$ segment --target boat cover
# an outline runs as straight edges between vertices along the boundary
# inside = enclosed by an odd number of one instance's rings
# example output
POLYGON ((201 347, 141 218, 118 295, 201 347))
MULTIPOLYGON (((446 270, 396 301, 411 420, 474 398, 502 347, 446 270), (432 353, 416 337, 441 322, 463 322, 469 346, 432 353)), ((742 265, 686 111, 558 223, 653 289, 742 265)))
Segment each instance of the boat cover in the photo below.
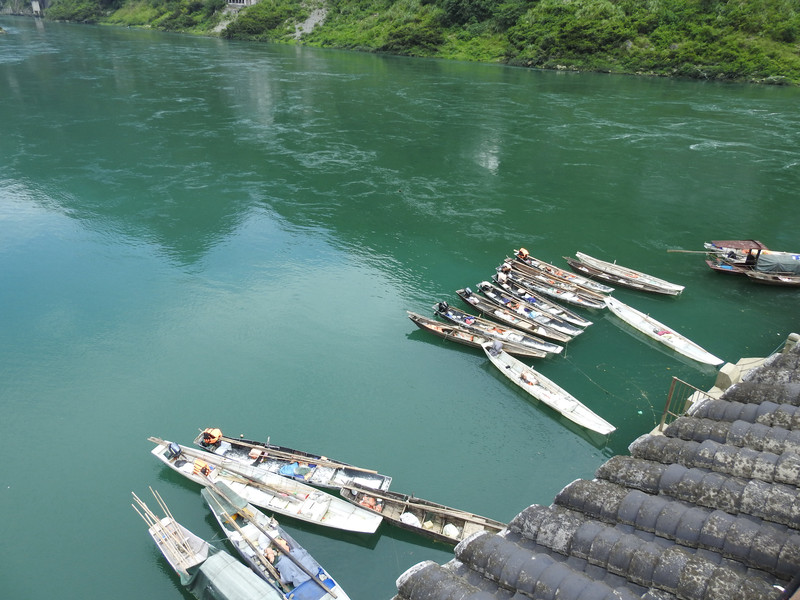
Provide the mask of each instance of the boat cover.
POLYGON ((757 261, 755 269, 761 272, 779 272, 800 275, 800 254, 796 254, 783 252, 766 251, 762 251, 757 261))
POLYGON ((279 600, 284 597, 278 591, 243 564, 227 553, 219 551, 208 558, 202 565, 189 571, 189 576, 181 575, 181 582, 199 600, 279 600))

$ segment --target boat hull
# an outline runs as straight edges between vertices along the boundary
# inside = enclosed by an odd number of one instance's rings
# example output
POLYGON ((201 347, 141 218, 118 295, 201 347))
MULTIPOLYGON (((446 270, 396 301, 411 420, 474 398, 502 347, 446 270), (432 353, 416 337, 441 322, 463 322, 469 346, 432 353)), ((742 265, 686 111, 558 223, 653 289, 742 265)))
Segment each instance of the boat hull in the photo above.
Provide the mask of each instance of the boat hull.
POLYGON ((612 433, 616 428, 591 410, 562 388, 537 371, 501 350, 496 350, 491 344, 487 344, 483 346, 487 357, 498 370, 512 382, 527 393, 578 425, 604 435, 612 433))
POLYGON ((381 518, 367 511, 350 505, 340 498, 294 480, 260 470, 254 467, 204 451, 191 448, 156 438, 148 438, 156 444, 151 453, 172 470, 201 485, 206 485, 206 480, 222 481, 248 502, 272 512, 307 522, 328 527, 361 533, 374 533, 380 524, 381 518), (198 471, 198 465, 203 463, 209 466, 209 475, 204 475, 198 471))
POLYGON ((388 489, 392 478, 381 474, 373 470, 365 469, 326 457, 265 442, 222 436, 217 442, 210 444, 204 443, 204 434, 200 433, 194 441, 195 445, 216 455, 256 467, 266 472, 277 474, 312 486, 338 490, 342 485, 352 483, 378 489, 388 489))
POLYGON ((684 287, 633 269, 598 259, 581 252, 576 252, 576 259, 566 258, 571 267, 593 278, 600 278, 628 288, 668 295, 679 295, 683 292, 684 287), (580 265, 585 268, 576 269, 576 265, 580 265))
POLYGON ((461 510, 452 508, 426 500, 391 491, 376 492, 353 486, 341 488, 340 494, 348 501, 365 507, 379 514, 388 522, 396 526, 434 540, 449 544, 455 544, 478 532, 498 533, 506 528, 506 524, 461 510))
POLYGON ((659 342, 679 353, 698 362, 715 366, 722 364, 723 360, 715 356, 684 336, 674 331, 653 318, 609 296, 606 301, 609 309, 613 314, 650 338, 659 342))
MULTIPOLYGON (((409 318, 421 329, 432 333, 438 337, 475 348, 481 348, 483 343, 493 339, 477 330, 473 330, 453 324, 440 322, 407 310, 409 318)), ((527 347, 512 342, 509 346, 509 353, 530 358, 544 358, 548 354, 543 350, 532 347, 527 347)))

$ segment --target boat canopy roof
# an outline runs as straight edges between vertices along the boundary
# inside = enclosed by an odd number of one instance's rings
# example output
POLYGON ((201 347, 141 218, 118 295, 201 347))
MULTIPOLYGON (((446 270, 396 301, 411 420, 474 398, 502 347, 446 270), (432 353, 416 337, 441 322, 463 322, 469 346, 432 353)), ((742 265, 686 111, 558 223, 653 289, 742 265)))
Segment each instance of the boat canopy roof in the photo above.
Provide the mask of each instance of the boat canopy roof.
POLYGON ((800 254, 770 251, 762 251, 756 263, 755 270, 762 272, 775 272, 788 273, 800 275, 800 254))
POLYGON ((767 250, 767 248, 764 244, 757 240, 748 239, 750 240, 712 240, 712 245, 722 248, 728 248, 746 250, 754 249, 767 250))

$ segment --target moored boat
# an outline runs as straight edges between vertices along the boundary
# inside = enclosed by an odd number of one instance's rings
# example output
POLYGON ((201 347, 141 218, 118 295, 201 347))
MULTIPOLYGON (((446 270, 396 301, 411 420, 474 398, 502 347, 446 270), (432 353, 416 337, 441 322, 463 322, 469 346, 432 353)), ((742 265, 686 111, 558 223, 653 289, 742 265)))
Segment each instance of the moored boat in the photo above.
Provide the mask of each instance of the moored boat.
POLYGON ((206 428, 194 440, 195 445, 214 454, 256 467, 262 470, 300 481, 313 486, 338 490, 344 484, 352 483, 378 489, 389 489, 391 478, 376 471, 356 466, 324 456, 265 442, 225 436, 219 428, 206 428))
POLYGON ((573 337, 583 332, 583 328, 592 323, 560 305, 537 294, 524 289, 516 284, 508 283, 499 285, 488 281, 483 281, 478 284, 479 290, 491 301, 502 307, 507 307, 533 320, 538 320, 549 327, 556 329, 573 337))
POLYGON ((258 576, 288 598, 308 600, 346 600, 348 597, 338 584, 302 546, 282 528, 274 518, 269 517, 244 500, 222 482, 211 484, 201 490, 201 494, 223 532, 244 561, 258 576))
POLYGON ((399 527, 438 541, 450 544, 455 544, 478 532, 498 533, 507 527, 501 522, 423 499, 392 491, 383 491, 377 492, 357 486, 344 486, 341 490, 342 497, 355 504, 362 506, 382 516, 386 521, 399 527))
POLYGON ((165 517, 158 517, 140 498, 133 494, 134 504, 132 505, 148 526, 148 532, 158 548, 173 570, 179 575, 181 584, 199 600, 285 600, 285 596, 228 553, 212 545, 187 529, 174 519, 158 493, 150 488, 164 513, 165 517))
POLYGON ((506 262, 513 261, 514 264, 524 272, 528 270, 541 272, 567 281, 587 290, 604 295, 612 293, 614 288, 591 279, 560 268, 552 264, 540 260, 531 256, 525 248, 520 248, 519 250, 515 250, 513 259, 507 257, 506 262))
POLYGON ((755 270, 752 270, 745 273, 745 274, 750 280, 760 284, 791 287, 796 287, 800 286, 800 275, 798 275, 787 273, 781 273, 763 272, 755 270))
POLYGON ((279 514, 318 525, 361 533, 374 533, 380 523, 380 517, 351 505, 339 498, 293 479, 205 451, 195 449, 153 437, 148 440, 156 444, 151 453, 168 467, 187 478, 201 485, 222 481, 240 496, 252 504, 279 514))
POLYGON ((672 330, 655 319, 612 297, 607 297, 606 302, 610 311, 619 318, 646 335, 685 356, 699 362, 715 366, 723 363, 723 360, 715 356, 684 336, 672 330))
POLYGON ((562 388, 531 367, 523 363, 492 343, 487 343, 483 347, 487 357, 498 370, 511 381, 527 393, 561 414, 568 419, 581 426, 604 435, 609 434, 616 429, 613 425, 603 419, 562 388))
POLYGON ((501 323, 507 324, 524 331, 559 342, 567 342, 572 339, 571 335, 562 332, 526 317, 519 313, 502 307, 483 296, 473 292, 470 288, 455 290, 459 297, 468 305, 485 317, 489 317, 501 323))
MULTIPOLYGON (((418 314, 411 311, 407 311, 410 320, 416 324, 419 328, 434 334, 440 338, 460 343, 475 348, 481 348, 482 344, 492 338, 477 331, 452 323, 444 323, 418 314)), ((544 350, 511 342, 509 346, 509 353, 530 358, 544 358, 548 354, 544 350)))
POLYGON ((678 295, 682 293, 684 287, 636 270, 592 257, 582 252, 576 252, 577 260, 565 257, 571 267, 578 270, 589 277, 602 279, 612 283, 633 289, 669 295, 678 295), (578 265, 587 267, 585 268, 577 269, 578 265))
POLYGON ((449 321, 471 330, 477 331, 492 339, 502 340, 505 344, 520 345, 537 349, 549 353, 559 353, 563 350, 563 346, 547 341, 513 327, 501 325, 495 322, 465 312, 450 306, 447 302, 438 302, 433 308, 436 314, 449 321))
POLYGON ((566 280, 540 272, 530 272, 526 273, 516 267, 513 261, 503 263, 497 269, 497 273, 493 278, 498 285, 510 282, 516 284, 531 293, 538 293, 553 299, 583 308, 596 309, 604 309, 605 305, 603 301, 604 295, 586 290, 566 280))
POLYGON ((743 274, 753 269, 760 253, 768 248, 758 240, 714 240, 703 244, 708 257, 705 262, 713 270, 720 273, 743 274))

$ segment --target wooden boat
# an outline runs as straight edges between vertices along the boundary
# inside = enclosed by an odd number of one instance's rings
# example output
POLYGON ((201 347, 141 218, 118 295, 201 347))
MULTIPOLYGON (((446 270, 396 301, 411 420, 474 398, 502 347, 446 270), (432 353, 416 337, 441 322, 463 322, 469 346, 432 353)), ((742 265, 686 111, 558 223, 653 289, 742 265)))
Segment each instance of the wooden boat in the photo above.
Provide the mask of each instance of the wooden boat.
POLYGON ((194 444, 205 450, 220 456, 254 466, 265 471, 293 479, 309 485, 337 490, 344 484, 353 483, 378 489, 388 489, 392 478, 372 470, 358 467, 320 455, 272 444, 268 441, 264 442, 226 436, 218 428, 209 428, 202 431, 194 440, 194 444))
POLYGON ((750 280, 760 284, 791 287, 800 287, 800 276, 789 273, 783 273, 763 272, 755 270, 748 270, 745 274, 750 280))
POLYGON ((761 252, 768 249, 765 245, 756 240, 714 240, 703 244, 708 257, 705 262, 713 270, 720 273, 743 274, 753 269, 761 252))
POLYGON ((531 367, 521 362, 493 344, 488 343, 482 346, 487 356, 500 372, 516 385, 535 398, 547 405, 578 425, 604 435, 612 433, 616 428, 595 413, 562 388, 531 367))
MULTIPOLYGON (((569 257, 564 257, 571 268, 587 276, 612 283, 618 286, 647 292, 663 294, 665 293, 661 287, 635 278, 630 278, 602 271, 591 266, 578 259, 569 257)), ((678 295, 676 294, 667 294, 670 295, 678 295)))
POLYGON ((533 320, 538 320, 547 326, 556 329, 573 337, 583 332, 582 328, 588 326, 591 322, 555 303, 512 283, 497 285, 491 282, 483 281, 477 285, 481 292, 491 301, 501 307, 509 308, 533 320))
POLYGON ((166 516, 160 518, 139 498, 133 493, 134 504, 132 505, 148 526, 148 532, 158 548, 171 567, 180 577, 181 584, 200 600, 285 600, 285 595, 259 577, 250 569, 223 550, 217 548, 179 524, 172 516, 160 496, 150 488, 166 516))
POLYGON ((520 269, 524 272, 529 271, 539 272, 568 281, 579 287, 602 295, 606 295, 613 292, 614 288, 603 284, 597 281, 576 274, 530 256, 526 249, 522 248, 514 251, 514 259, 506 257, 506 262, 512 261, 516 268, 520 269))
POLYGON ((253 572, 280 592, 282 598, 301 598, 305 600, 347 600, 348 596, 337 583, 302 546, 283 529, 274 518, 269 517, 245 501, 223 483, 212 484, 201 490, 201 495, 224 533, 245 563, 250 566, 253 572))
POLYGON ((456 544, 477 532, 497 533, 506 528, 506 524, 471 513, 393 491, 385 491, 377 492, 357 486, 344 486, 341 490, 341 495, 349 501, 381 515, 389 523, 432 539, 449 544, 456 544))
POLYGON ((684 336, 672 330, 653 318, 611 297, 607 297, 606 302, 610 311, 619 318, 644 334, 683 355, 699 362, 716 366, 724 362, 684 336))
POLYGON ((528 318, 517 312, 502 308, 497 304, 478 294, 472 292, 471 288, 463 288, 456 291, 460 298, 471 307, 479 312, 481 316, 489 317, 501 323, 509 325, 526 332, 560 342, 568 342, 573 336, 561 332, 528 318))
POLYGON ((499 339, 507 345, 520 345, 555 354, 559 353, 563 350, 563 346, 547 341, 515 328, 501 325, 495 322, 473 315, 452 307, 446 302, 438 302, 433 308, 436 314, 445 319, 473 331, 477 331, 491 339, 499 339))
POLYGON ((151 453, 168 467, 200 485, 222 481, 245 500, 259 507, 296 519, 323 526, 362 533, 374 533, 380 523, 381 518, 368 511, 353 506, 335 496, 292 479, 249 465, 205 451, 152 437, 148 440, 156 444, 151 453))
MULTIPOLYGON (((411 312, 407 311, 409 317, 419 328, 428 331, 441 338, 460 343, 475 348, 481 348, 482 344, 493 338, 483 334, 477 330, 471 330, 456 324, 442 322, 411 312)), ((544 358, 548 354, 544 350, 511 342, 509 346, 509 352, 516 355, 532 358, 544 358)))
POLYGON ((579 271, 590 277, 603 279, 622 286, 639 290, 670 295, 678 295, 682 293, 684 287, 630 268, 594 258, 582 252, 576 252, 577 262, 573 259, 567 259, 571 267, 579 263, 589 268, 579 271))
POLYGON ((595 309, 605 309, 604 295, 585 290, 566 280, 540 272, 524 272, 520 269, 515 267, 513 262, 507 262, 497 268, 497 273, 493 278, 498 285, 509 283, 516 284, 531 293, 538 293, 553 299, 584 308, 595 309))

